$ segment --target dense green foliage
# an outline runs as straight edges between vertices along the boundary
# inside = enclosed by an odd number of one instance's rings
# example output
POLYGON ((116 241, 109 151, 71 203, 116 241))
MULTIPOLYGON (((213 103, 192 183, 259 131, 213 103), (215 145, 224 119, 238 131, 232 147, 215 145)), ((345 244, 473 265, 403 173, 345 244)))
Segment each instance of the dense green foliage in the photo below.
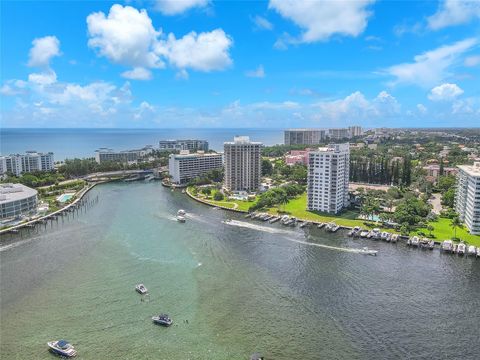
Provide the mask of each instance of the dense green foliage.
POLYGON ((407 186, 411 185, 411 158, 407 155, 401 160, 385 155, 370 151, 368 154, 352 152, 350 159, 350 181, 355 182, 382 184, 393 184, 407 186))
POLYGON ((224 173, 223 169, 213 169, 208 172, 204 175, 191 180, 189 183, 189 186, 197 185, 205 185, 213 183, 218 183, 222 182, 224 177, 224 173))
MULTIPOLYGON (((276 145, 272 146, 267 146, 262 148, 262 155, 268 157, 281 157, 288 153, 289 151, 294 150, 303 150, 309 146, 306 145, 276 145)), ((319 146, 321 145, 316 145, 319 146)))
POLYGON ((60 182, 65 180, 64 174, 59 174, 54 171, 50 172, 42 172, 24 173, 17 177, 13 175, 7 175, 6 179, 1 182, 10 183, 20 183, 30 187, 46 186, 56 184, 60 182))
POLYGON ((430 205, 423 199, 410 195, 405 198, 398 204, 394 213, 393 218, 397 224, 406 224, 410 226, 415 226, 426 221, 431 209, 430 205))

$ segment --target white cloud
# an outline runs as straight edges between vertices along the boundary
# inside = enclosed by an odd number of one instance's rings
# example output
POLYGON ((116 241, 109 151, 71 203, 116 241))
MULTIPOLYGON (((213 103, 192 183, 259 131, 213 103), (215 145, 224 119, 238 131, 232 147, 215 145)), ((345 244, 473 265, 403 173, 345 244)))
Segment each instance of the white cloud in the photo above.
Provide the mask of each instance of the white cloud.
POLYGON ((100 55, 106 57, 112 62, 124 65, 136 67, 157 68, 162 67, 163 63, 159 57, 153 50, 155 44, 160 33, 155 30, 149 17, 145 9, 140 11, 130 6, 124 6, 116 4, 111 7, 108 17, 102 12, 92 13, 87 18, 88 33, 90 37, 88 41, 89 47, 97 50, 100 55))
POLYGON ((181 69, 176 73, 175 78, 179 80, 187 80, 189 79, 189 75, 187 71, 185 69, 181 69))
POLYGON ((420 103, 416 105, 418 112, 422 115, 426 114, 428 111, 428 109, 422 104, 420 103))
POLYGON ((273 30, 274 27, 272 23, 264 17, 257 15, 253 16, 255 17, 251 17, 251 19, 255 26, 255 29, 262 30, 273 30))
POLYGON ((138 108, 134 114, 134 118, 135 120, 139 120, 145 117, 151 116, 155 111, 155 109, 152 105, 145 101, 143 101, 138 108))
POLYGON ((476 0, 444 0, 435 14, 431 16, 427 19, 428 27, 433 30, 438 30, 450 26, 465 24, 475 19, 480 19, 480 1, 476 0))
POLYGON ((458 85, 450 83, 445 83, 436 87, 432 88, 428 98, 433 101, 447 101, 452 100, 459 96, 463 94, 464 92, 458 85))
POLYGON ((245 74, 248 77, 260 78, 264 78, 265 77, 265 73, 263 65, 259 65, 257 69, 253 70, 246 71, 245 74))
POLYGON ((414 57, 414 63, 404 63, 392 66, 385 70, 386 73, 396 78, 392 85, 401 83, 414 84, 424 87, 430 87, 440 82, 450 75, 449 69, 458 63, 462 55, 466 52, 470 50, 478 44, 478 40, 474 38, 469 38, 450 45, 443 46, 414 57))
POLYGON ((470 67, 474 67, 478 65, 480 65, 480 55, 474 55, 476 56, 472 56, 466 57, 464 64, 465 66, 470 67))
POLYGON ((33 73, 29 74, 28 79, 28 81, 39 85, 49 85, 54 83, 58 80, 56 74, 53 70, 49 69, 45 71, 40 73, 33 73))
POLYGON ((178 69, 190 69, 207 72, 217 70, 223 70, 232 64, 229 52, 230 48, 233 44, 233 40, 221 29, 216 29, 210 32, 197 33, 193 31, 178 39, 172 32, 167 36, 153 27, 152 21, 145 10, 138 10, 130 6, 123 6, 116 4, 111 7, 108 17, 102 12, 90 14, 87 18, 88 31, 90 38, 88 42, 89 46, 97 50, 99 55, 107 58, 114 63, 133 67, 132 70, 125 72, 121 75, 129 79, 146 80, 152 78, 149 69, 164 68, 166 63, 178 69))
POLYGON ((186 12, 192 8, 199 7, 203 7, 208 6, 209 0, 155 0, 155 9, 161 12, 165 15, 177 15, 186 12))
POLYGON ((215 70, 222 70, 231 65, 232 61, 229 54, 229 50, 234 41, 221 29, 217 29, 210 32, 197 33, 193 31, 179 39, 176 39, 175 35, 170 33, 166 42, 162 42, 160 46, 159 51, 166 53, 166 56, 171 64, 180 69, 190 68, 196 70, 208 72, 215 70))
POLYGON ((364 31, 367 25, 368 19, 371 13, 367 8, 375 0, 362 0, 350 1, 346 0, 328 1, 308 1, 286 0, 270 0, 269 4, 269 8, 275 10, 282 16, 292 21, 301 28, 303 32, 296 42, 308 43, 327 40, 332 36, 337 34, 339 35, 356 37, 364 31))
POLYGON ((32 67, 48 67, 52 58, 60 55, 60 43, 58 39, 54 36, 45 36, 47 37, 37 38, 32 41, 32 48, 30 49, 28 65, 32 67))
POLYGON ((124 72, 120 75, 125 78, 135 80, 149 80, 153 77, 151 71, 142 67, 135 67, 134 69, 127 71, 124 72))

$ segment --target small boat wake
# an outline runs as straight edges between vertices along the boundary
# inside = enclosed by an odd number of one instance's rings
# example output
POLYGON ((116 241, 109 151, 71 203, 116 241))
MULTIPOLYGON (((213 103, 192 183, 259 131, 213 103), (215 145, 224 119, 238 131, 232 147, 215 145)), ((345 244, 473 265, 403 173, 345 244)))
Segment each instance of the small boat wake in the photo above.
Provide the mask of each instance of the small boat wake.
POLYGON ((234 220, 225 220, 221 222, 227 225, 235 226, 252 229, 254 230, 266 232, 273 234, 284 234, 288 235, 295 234, 295 232, 276 228, 258 225, 240 221, 234 220))
MULTIPOLYGON (((377 255, 378 251, 364 248, 362 249, 350 248, 338 247, 334 246, 315 243, 286 237, 281 237, 288 241, 305 245, 318 247, 333 250, 353 253, 369 255, 377 255)), ((255 230, 260 231, 268 232, 274 234, 279 234, 288 235, 295 234, 295 232, 263 226, 235 220, 229 220, 227 221, 222 221, 222 223, 229 225, 247 228, 255 230)))

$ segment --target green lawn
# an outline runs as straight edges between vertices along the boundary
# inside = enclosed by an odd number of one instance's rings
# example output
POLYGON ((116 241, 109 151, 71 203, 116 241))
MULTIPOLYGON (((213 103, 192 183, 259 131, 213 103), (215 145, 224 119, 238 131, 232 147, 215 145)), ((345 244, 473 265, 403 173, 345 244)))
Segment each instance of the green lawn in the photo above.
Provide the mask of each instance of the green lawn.
MULTIPOLYGON (((211 194, 207 199, 205 195, 199 192, 197 195, 197 197, 215 206, 222 206, 230 209, 234 209, 236 204, 236 210, 244 211, 248 211, 248 209, 256 202, 252 201, 230 200, 217 201, 213 200, 213 197, 216 191, 217 190, 213 190, 211 194)), ((188 187, 188 191, 193 195, 191 191, 193 189, 188 187)))
MULTIPOLYGON (((444 218, 439 218, 438 221, 428 223, 433 226, 434 230, 432 232, 434 240, 441 241, 448 239, 450 239, 454 236, 454 232, 450 225, 450 219, 444 218)), ((465 227, 461 228, 456 228, 456 237, 468 243, 476 246, 480 246, 480 235, 475 235, 469 234, 465 227)), ((429 231, 426 229, 420 229, 420 231, 429 236, 429 231)))
POLYGON ((358 212, 352 211, 346 211, 337 215, 329 214, 306 210, 307 206, 307 195, 305 193, 290 201, 284 208, 282 207, 269 209, 269 212, 276 214, 283 211, 297 218, 302 219, 319 222, 331 222, 333 221, 339 225, 351 227, 358 226, 365 227, 364 220, 357 219, 358 215, 358 212))

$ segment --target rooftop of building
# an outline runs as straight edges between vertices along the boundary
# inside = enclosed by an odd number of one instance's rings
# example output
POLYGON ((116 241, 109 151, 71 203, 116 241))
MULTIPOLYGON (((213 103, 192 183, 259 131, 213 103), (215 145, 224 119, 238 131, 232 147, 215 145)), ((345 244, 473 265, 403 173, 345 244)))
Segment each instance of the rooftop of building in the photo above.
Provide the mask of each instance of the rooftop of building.
POLYGON ((37 195, 37 190, 28 187, 22 184, 15 184, 8 183, 4 184, 0 184, 0 203, 4 203, 13 201, 20 200, 33 196, 37 195))
POLYGON ((100 148, 96 150, 95 151, 95 152, 102 153, 122 153, 135 152, 149 150, 153 150, 153 146, 151 145, 146 145, 146 146, 140 149, 136 149, 126 150, 116 151, 110 148, 100 148))
POLYGON ((313 128, 293 128, 289 129, 285 129, 284 131, 325 131, 325 129, 313 128))
POLYGON ((324 147, 320 147, 316 149, 312 150, 312 152, 334 152, 345 151, 349 151, 350 147, 350 144, 348 143, 344 143, 342 144, 330 144, 324 147))
POLYGON ((472 165, 458 165, 458 168, 462 170, 471 176, 480 177, 480 162, 476 162, 472 165))
POLYGON ((32 150, 28 150, 23 154, 12 154, 1 156, 0 157, 4 157, 21 156, 40 156, 49 155, 53 155, 53 152, 40 152, 32 150))
POLYGON ((234 145, 250 144, 255 145, 262 145, 262 143, 260 142, 251 142, 249 136, 235 136, 233 142, 226 142, 223 144, 234 145))

